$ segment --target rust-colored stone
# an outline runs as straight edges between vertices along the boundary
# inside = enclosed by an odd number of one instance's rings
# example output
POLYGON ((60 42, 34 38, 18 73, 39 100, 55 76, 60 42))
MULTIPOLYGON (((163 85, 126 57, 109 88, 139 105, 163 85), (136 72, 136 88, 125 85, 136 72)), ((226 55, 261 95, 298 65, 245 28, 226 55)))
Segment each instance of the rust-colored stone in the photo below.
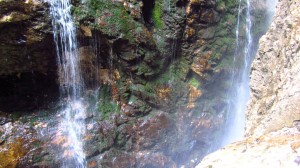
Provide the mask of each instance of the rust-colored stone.
POLYGON ((162 88, 157 88, 156 91, 157 94, 160 99, 160 100, 165 101, 169 100, 170 96, 170 91, 171 93, 172 89, 168 87, 164 87, 162 88))
POLYGON ((210 57, 211 59, 212 53, 213 52, 209 51, 203 54, 197 55, 199 56, 194 57, 193 62, 191 68, 193 71, 201 77, 205 71, 211 68, 211 64, 209 62, 210 57))
POLYGON ((196 103, 196 101, 202 94, 201 90, 199 90, 195 87, 190 85, 189 94, 189 98, 188 98, 189 100, 188 101, 187 108, 194 108, 196 103))
POLYGON ((97 162, 93 160, 91 161, 89 161, 87 165, 88 167, 89 168, 96 168, 97 166, 97 162))

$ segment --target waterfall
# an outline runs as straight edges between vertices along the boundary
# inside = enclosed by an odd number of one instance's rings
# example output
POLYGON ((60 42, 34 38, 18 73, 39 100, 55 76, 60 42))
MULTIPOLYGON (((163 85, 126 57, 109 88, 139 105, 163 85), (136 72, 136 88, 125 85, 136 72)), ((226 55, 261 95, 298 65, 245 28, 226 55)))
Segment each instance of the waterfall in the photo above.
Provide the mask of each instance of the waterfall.
POLYGON ((62 105, 60 112, 59 112, 62 117, 59 128, 58 136, 63 139, 64 143, 61 146, 61 156, 58 156, 63 163, 62 167, 72 167, 81 168, 85 167, 85 156, 83 150, 82 136, 84 133, 84 120, 86 108, 82 96, 84 85, 81 75, 79 61, 79 55, 77 49, 76 31, 71 14, 71 7, 70 0, 49 0, 52 19, 53 33, 56 46, 57 56, 58 71, 60 86, 60 90, 62 105))
MULTIPOLYGON (((226 123, 223 140, 221 146, 223 146, 235 141, 241 140, 244 134, 245 120, 245 112, 247 103, 250 97, 250 93, 249 80, 251 64, 253 60, 256 53, 257 48, 257 44, 253 40, 252 28, 253 24, 251 13, 253 0, 245 0, 246 2, 244 6, 243 0, 238 0, 238 12, 236 30, 236 46, 233 58, 233 65, 234 67, 231 73, 230 80, 231 86, 227 93, 227 114, 226 123), (243 27, 246 31, 242 35, 240 31, 243 27), (242 17, 243 10, 245 11, 242 17), (242 22, 243 18, 244 20, 243 25, 242 22)), ((262 3, 265 3, 266 13, 265 27, 267 28, 274 13, 274 11, 277 0, 266 0, 262 3)), ((257 1, 257 3, 261 1, 257 1)))
POLYGON ((242 136, 243 138, 245 123, 245 111, 247 102, 250 96, 249 80, 250 66, 254 56, 253 52, 252 43, 253 42, 251 28, 252 30, 251 9, 251 5, 250 0, 246 0, 246 11, 245 18, 246 16, 245 25, 245 37, 244 43, 240 38, 240 34, 242 11, 242 0, 239 0, 237 21, 236 30, 236 43, 235 50, 233 58, 233 63, 234 67, 231 73, 230 79, 231 87, 228 91, 227 96, 227 113, 226 126, 224 131, 225 133, 221 146, 228 144, 234 141, 241 140, 242 136))

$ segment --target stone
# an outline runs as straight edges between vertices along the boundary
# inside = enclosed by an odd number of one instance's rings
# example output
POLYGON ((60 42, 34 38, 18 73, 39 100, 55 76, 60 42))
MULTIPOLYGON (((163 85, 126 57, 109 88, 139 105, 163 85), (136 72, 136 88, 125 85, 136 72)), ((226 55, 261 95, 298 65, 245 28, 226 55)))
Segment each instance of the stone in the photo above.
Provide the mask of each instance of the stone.
POLYGON ((157 168, 161 167, 176 168, 176 165, 171 159, 164 155, 159 153, 152 153, 144 152, 140 152, 138 153, 137 154, 137 160, 138 162, 137 167, 157 167, 157 168))
POLYGON ((51 63, 55 61, 55 48, 53 44, 53 38, 51 32, 51 21, 47 10, 48 10, 46 5, 40 1, 31 1, 27 3, 23 1, 4 0, 6 1, 0 1, 1 14, 0 23, 0 41, 2 45, 0 47, 0 53, 2 56, 0 59, 0 66, 1 68, 0 75, 8 75, 18 73, 22 73, 30 71, 37 71, 45 74, 49 69, 53 70, 51 63), (17 52, 19 51, 27 51, 25 52, 17 52))
POLYGON ((212 56, 212 52, 210 51, 207 52, 202 54, 198 54, 196 55, 198 56, 194 57, 193 62, 191 66, 191 68, 193 71, 194 72, 201 77, 204 76, 205 71, 210 69, 211 68, 211 64, 209 62, 210 57, 212 56))
POLYGON ((84 36, 88 37, 92 37, 92 33, 90 28, 86 26, 81 25, 80 27, 83 32, 84 32, 84 36))
POLYGON ((262 135, 269 132, 278 130, 284 127, 292 127, 294 121, 300 119, 300 77, 299 73, 300 69, 300 54, 299 50, 300 46, 300 40, 299 36, 300 32, 300 27, 298 23, 300 20, 300 16, 299 11, 300 3, 295 1, 280 1, 277 7, 276 14, 270 28, 266 35, 260 39, 260 45, 257 56, 252 65, 250 86, 252 94, 247 110, 247 119, 246 132, 247 136, 258 135, 262 135))
POLYGON ((287 128, 277 132, 273 132, 259 137, 253 137, 247 138, 243 140, 229 145, 224 148, 217 151, 211 154, 202 161, 200 165, 197 166, 197 168, 221 168, 226 167, 235 168, 246 167, 244 168, 261 167, 270 167, 279 168, 283 167, 294 168, 298 168, 299 166, 297 160, 300 154, 300 135, 297 129, 294 129, 287 128))
POLYGON ((202 94, 201 90, 198 90, 195 86, 191 86, 190 84, 189 94, 187 107, 190 108, 194 108, 196 106, 196 102, 197 100, 202 94))
MULTIPOLYGON (((136 141, 135 148, 138 149, 146 149, 155 145, 157 145, 160 143, 164 143, 163 139, 165 139, 172 131, 172 129, 174 129, 172 120, 168 114, 164 112, 160 111, 159 111, 152 117, 147 117, 143 119, 139 119, 139 120, 135 126, 136 138, 135 143, 136 141)), ((163 145, 160 145, 160 148, 163 148, 163 145)))
POLYGON ((25 111, 48 106, 43 104, 50 104, 57 98, 58 90, 58 86, 56 82, 57 75, 56 70, 56 58, 54 42, 51 27, 51 21, 48 6, 43 2, 39 0, 33 1, 26 1, 2 0, 0 3, 0 56, 0 83, 2 84, 0 90, 0 110, 5 111, 25 111))

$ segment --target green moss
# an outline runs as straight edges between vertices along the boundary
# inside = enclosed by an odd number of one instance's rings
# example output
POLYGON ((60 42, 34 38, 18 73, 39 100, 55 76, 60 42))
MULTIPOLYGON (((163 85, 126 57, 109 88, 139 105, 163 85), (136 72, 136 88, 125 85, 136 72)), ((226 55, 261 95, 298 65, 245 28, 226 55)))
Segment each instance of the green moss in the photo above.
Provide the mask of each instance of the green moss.
POLYGON ((110 114, 114 113, 118 113, 120 111, 120 107, 118 105, 111 101, 102 101, 100 100, 99 104, 98 108, 99 106, 99 110, 101 113, 101 115, 103 119, 107 118, 111 115, 110 114))
POLYGON ((200 82, 196 79, 195 78, 191 78, 189 81, 189 84, 193 86, 194 87, 198 88, 200 86, 200 82))
POLYGON ((105 34, 112 36, 120 36, 125 38, 130 41, 134 41, 136 35, 142 31, 142 25, 134 20, 128 13, 125 8, 121 3, 114 3, 109 0, 87 0, 84 4, 73 8, 73 13, 79 25, 79 23, 87 25, 91 28, 101 30, 105 34))
POLYGON ((229 9, 237 6, 238 5, 238 1, 234 0, 217 0, 216 2, 217 4, 221 4, 222 2, 225 3, 226 9, 229 9))
POLYGON ((154 24, 156 28, 161 29, 163 26, 162 16, 163 12, 162 2, 163 1, 159 0, 155 2, 155 4, 154 8, 152 12, 152 17, 154 24))
POLYGON ((189 65, 186 59, 182 57, 181 57, 172 64, 169 67, 166 71, 157 78, 156 79, 149 82, 147 84, 155 88, 158 87, 166 86, 173 82, 174 83, 181 81, 183 81, 189 69, 189 65))
POLYGON ((131 84, 130 89, 133 90, 140 92, 144 94, 144 96, 151 97, 155 97, 155 85, 153 85, 153 84, 149 82, 144 85, 140 85, 140 84, 136 85, 132 85, 131 84))
POLYGON ((158 88, 164 88, 168 87, 172 90, 170 94, 175 94, 170 96, 171 99, 176 99, 178 93, 183 90, 184 85, 185 87, 184 81, 189 69, 189 64, 186 58, 185 57, 181 57, 176 60, 174 60, 174 63, 170 65, 168 69, 158 77, 146 83, 145 85, 141 85, 141 92, 146 93, 149 97, 153 97, 158 96, 156 92, 158 88))
POLYGON ((235 39, 231 37, 227 37, 225 36, 221 38, 220 38, 215 42, 213 44, 211 50, 214 51, 211 58, 210 57, 209 63, 213 65, 218 65, 223 56, 228 56, 233 55, 235 44, 235 39))
POLYGON ((224 1, 222 0, 217 0, 216 3, 216 7, 217 11, 222 11, 226 9, 226 6, 224 1))
POLYGON ((232 25, 236 25, 237 18, 238 17, 232 14, 228 14, 226 15, 225 16, 225 20, 227 23, 228 24, 232 26, 232 25))
POLYGON ((108 117, 112 114, 115 113, 119 113, 120 111, 120 106, 114 102, 111 96, 112 95, 111 93, 110 86, 108 85, 103 85, 100 90, 100 95, 99 99, 98 110, 100 113, 102 118, 104 119, 108 117))
POLYGON ((103 150, 106 148, 107 148, 108 144, 108 140, 105 138, 103 139, 102 140, 99 146, 100 149, 103 150))
POLYGON ((139 99, 133 95, 131 95, 128 101, 128 102, 132 103, 137 101, 139 99))
POLYGON ((148 66, 145 64, 140 64, 138 68, 138 73, 137 71, 136 75, 148 74, 152 72, 152 69, 148 66))

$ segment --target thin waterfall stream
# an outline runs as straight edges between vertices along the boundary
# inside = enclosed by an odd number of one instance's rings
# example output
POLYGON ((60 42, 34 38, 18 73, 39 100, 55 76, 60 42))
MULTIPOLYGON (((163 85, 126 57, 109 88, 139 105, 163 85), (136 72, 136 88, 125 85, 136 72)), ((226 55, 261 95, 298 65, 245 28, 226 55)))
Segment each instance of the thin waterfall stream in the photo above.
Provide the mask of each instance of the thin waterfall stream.
MULTIPOLYGON (((238 8, 238 12, 236 30, 236 46, 233 58, 233 63, 234 67, 231 73, 230 80, 231 86, 227 93, 228 98, 227 99, 228 106, 227 111, 227 117, 226 121, 225 134, 221 146, 223 146, 235 141, 241 140, 244 136, 245 120, 245 116, 246 106, 248 101, 250 97, 250 93, 249 80, 251 64, 253 60, 256 53, 257 48, 257 44, 254 44, 253 33, 252 34, 253 24, 252 18, 255 17, 251 15, 253 1, 249 0, 244 1, 242 0, 238 0, 239 5, 238 8), (245 30, 244 35, 239 31, 244 28, 245 30), (243 17, 242 14, 243 10, 245 11, 243 17), (242 20, 245 23, 242 26, 242 20), (245 3, 245 7, 243 7, 243 3, 245 3)), ((275 5, 277 1, 275 0, 267 0, 266 3, 269 7, 270 6, 266 12, 267 18, 265 26, 267 28, 274 13, 275 5)))
POLYGON ((247 5, 245 11, 246 9, 245 22, 246 20, 245 27, 245 43, 240 38, 240 30, 241 22, 242 4, 242 0, 239 1, 236 30, 236 46, 233 58, 233 63, 234 67, 232 71, 230 79, 231 87, 228 91, 227 95, 228 103, 226 126, 227 130, 222 143, 222 146, 237 140, 240 140, 243 136, 244 129, 245 123, 245 116, 244 111, 245 113, 246 104, 248 100, 250 95, 249 82, 249 75, 250 67, 253 55, 251 52, 252 50, 252 36, 251 32, 252 24, 250 12, 251 10, 251 5, 250 0, 246 1, 247 5))
POLYGON ((81 168, 86 167, 85 155, 83 151, 83 146, 82 137, 85 131, 84 120, 86 109, 82 95, 83 90, 84 92, 84 83, 81 76, 81 72, 79 62, 79 56, 77 47, 76 30, 71 14, 71 7, 70 0, 50 0, 50 6, 54 38, 56 46, 57 54, 58 73, 60 85, 60 92, 62 104, 61 110, 62 120, 59 127, 61 136, 65 138, 65 144, 61 152, 61 158, 65 158, 63 162, 63 167, 72 167, 81 168))

